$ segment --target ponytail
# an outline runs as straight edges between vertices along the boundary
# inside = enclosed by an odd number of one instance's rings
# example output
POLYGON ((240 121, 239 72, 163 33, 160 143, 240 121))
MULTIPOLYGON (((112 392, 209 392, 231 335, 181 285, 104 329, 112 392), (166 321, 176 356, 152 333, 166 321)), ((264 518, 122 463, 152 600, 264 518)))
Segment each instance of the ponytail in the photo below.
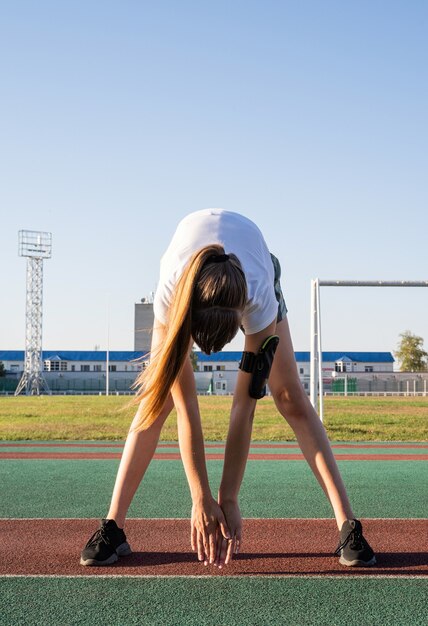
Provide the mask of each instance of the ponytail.
MULTIPOLYGON (((200 297, 195 297, 195 293, 202 269, 209 266, 213 268, 212 274, 222 272, 220 265, 224 267, 230 263, 216 263, 213 259, 225 254, 222 246, 213 244, 198 251, 192 256, 177 284, 166 325, 166 335, 162 343, 151 356, 151 361, 148 367, 141 372, 134 384, 137 390, 135 398, 136 403, 143 401, 138 414, 135 430, 146 430, 156 421, 165 403, 172 386, 179 375, 190 352, 190 345, 194 332, 192 325, 192 308, 201 306, 200 297)), ((244 295, 239 298, 239 307, 244 309, 246 297, 246 285, 245 278, 238 260, 234 255, 227 255, 233 262, 233 272, 239 271, 243 285, 244 295)), ((222 304, 218 294, 213 294, 215 301, 211 303, 218 310, 222 304)), ((235 311, 234 335, 238 329, 240 316, 239 312, 235 311)), ((223 291, 229 292, 230 290, 223 279, 223 291)), ((219 349, 226 344, 226 339, 219 349)), ((226 293, 229 301, 231 295, 226 293)), ((209 302, 204 304, 209 307, 209 302)))

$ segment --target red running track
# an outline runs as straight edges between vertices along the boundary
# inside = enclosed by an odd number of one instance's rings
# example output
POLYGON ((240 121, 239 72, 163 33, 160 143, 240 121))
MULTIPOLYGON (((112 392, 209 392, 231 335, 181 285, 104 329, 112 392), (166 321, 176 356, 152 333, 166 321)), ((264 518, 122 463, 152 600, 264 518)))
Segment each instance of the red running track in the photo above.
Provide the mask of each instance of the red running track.
MULTIPOLYGON (((109 452, 38 452, 0 452, 0 459, 11 459, 15 460, 24 459, 48 459, 57 460, 62 459, 77 460, 92 459, 90 460, 115 459, 121 459, 121 453, 109 452)), ((381 460, 392 461, 424 461, 428 460, 428 454, 340 454, 336 453, 335 456, 338 461, 344 460, 361 461, 377 461, 381 460)), ((304 456, 300 453, 280 454, 282 453, 253 453, 249 452, 248 460, 304 460, 304 456)), ((153 458, 159 460, 181 460, 180 453, 168 453, 156 452, 153 458)), ((224 453, 206 453, 206 460, 224 460, 224 453)))
POLYGON ((340 565, 332 553, 336 547, 338 537, 335 521, 328 519, 244 519, 244 535, 241 554, 228 566, 222 570, 199 563, 189 544, 190 521, 181 519, 149 519, 128 520, 126 527, 128 540, 134 551, 131 556, 122 558, 114 565, 107 567, 84 567, 79 564, 80 550, 99 525, 98 520, 78 519, 21 519, 0 521, 1 548, 0 575, 99 576, 172 576, 241 575, 308 576, 315 575, 338 576, 356 575, 428 577, 428 558, 427 549, 428 519, 371 519, 363 521, 365 535, 375 550, 378 563, 371 568, 347 568, 340 565))
MULTIPOLYGON (((15 448, 26 447, 61 448, 59 447, 70 448, 76 447, 81 448, 106 448, 123 449, 124 443, 108 443, 100 440, 98 443, 84 442, 39 442, 0 442, 0 449, 11 447, 15 448)), ((353 443, 331 444, 331 448, 356 449, 428 449, 428 444, 420 443, 387 443, 365 442, 363 443, 353 443)), ((279 443, 267 442, 265 443, 251 443, 251 449, 299 449, 298 443, 279 443)), ((158 449, 167 448, 178 449, 178 443, 159 442, 158 449)), ((204 444, 206 448, 224 448, 225 444, 222 442, 217 443, 209 442, 204 444)))

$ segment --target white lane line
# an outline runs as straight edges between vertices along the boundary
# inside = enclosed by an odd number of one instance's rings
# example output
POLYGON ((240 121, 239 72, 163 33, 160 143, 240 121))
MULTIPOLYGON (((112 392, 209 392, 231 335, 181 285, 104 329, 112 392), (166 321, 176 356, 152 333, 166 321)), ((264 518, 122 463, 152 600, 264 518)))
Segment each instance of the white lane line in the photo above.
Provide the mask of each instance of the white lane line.
MULTIPOLYGON (((0 521, 44 521, 53 520, 64 521, 68 520, 73 521, 98 521, 102 518, 86 518, 64 517, 56 517, 52 518, 48 517, 31 517, 27 518, 5 517, 0 517, 0 521)), ((250 520, 273 521, 323 521, 334 522, 334 518, 324 518, 314 517, 310 518, 284 517, 267 518, 255 517, 244 517, 243 521, 250 520)), ((155 522, 160 521, 190 521, 190 517, 146 517, 134 518, 128 517, 125 521, 151 521, 155 522)), ((415 518, 405 517, 407 518, 401 518, 393 517, 389 518, 375 517, 371 518, 362 516, 360 519, 364 521, 383 521, 387 522, 394 521, 428 521, 428 518, 419 517, 415 518)))
POLYGON ((263 574, 235 574, 212 575, 208 574, 196 575, 153 574, 135 575, 125 575, 121 574, 101 575, 64 575, 30 574, 0 574, 0 579, 7 578, 31 578, 54 579, 64 578, 65 579, 81 579, 90 580, 119 578, 130 579, 189 579, 205 579, 214 580, 222 578, 235 579, 264 578, 305 578, 328 579, 335 580, 339 578, 346 579, 393 579, 428 579, 428 574, 413 575, 401 574, 344 574, 339 573, 335 575, 323 574, 263 574))

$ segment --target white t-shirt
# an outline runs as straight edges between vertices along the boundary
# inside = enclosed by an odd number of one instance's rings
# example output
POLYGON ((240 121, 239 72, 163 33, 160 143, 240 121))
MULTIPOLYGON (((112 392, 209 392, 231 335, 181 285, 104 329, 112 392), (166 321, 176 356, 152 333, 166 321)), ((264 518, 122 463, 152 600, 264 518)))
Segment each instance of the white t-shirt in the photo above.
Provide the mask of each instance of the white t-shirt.
POLYGON ((239 214, 221 209, 205 209, 187 215, 178 225, 169 245, 161 260, 159 281, 154 300, 154 314, 162 324, 166 324, 169 310, 175 287, 183 271, 194 252, 209 244, 221 244, 227 253, 234 253, 240 261, 247 280, 248 299, 244 312, 242 324, 246 334, 253 334, 267 327, 277 317, 278 305, 274 290, 274 268, 268 248, 260 230, 251 220, 239 214))

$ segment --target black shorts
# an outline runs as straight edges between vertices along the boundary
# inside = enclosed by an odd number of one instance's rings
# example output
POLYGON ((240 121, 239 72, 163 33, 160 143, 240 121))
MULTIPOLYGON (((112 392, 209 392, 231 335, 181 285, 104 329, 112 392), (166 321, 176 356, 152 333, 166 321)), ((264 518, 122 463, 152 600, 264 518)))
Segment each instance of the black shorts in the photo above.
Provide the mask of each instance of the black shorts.
POLYGON ((286 316, 288 311, 284 298, 282 291, 280 282, 281 272, 281 267, 279 261, 276 256, 271 253, 272 262, 274 267, 274 285, 275 295, 278 302, 278 308, 277 323, 283 320, 286 316))

